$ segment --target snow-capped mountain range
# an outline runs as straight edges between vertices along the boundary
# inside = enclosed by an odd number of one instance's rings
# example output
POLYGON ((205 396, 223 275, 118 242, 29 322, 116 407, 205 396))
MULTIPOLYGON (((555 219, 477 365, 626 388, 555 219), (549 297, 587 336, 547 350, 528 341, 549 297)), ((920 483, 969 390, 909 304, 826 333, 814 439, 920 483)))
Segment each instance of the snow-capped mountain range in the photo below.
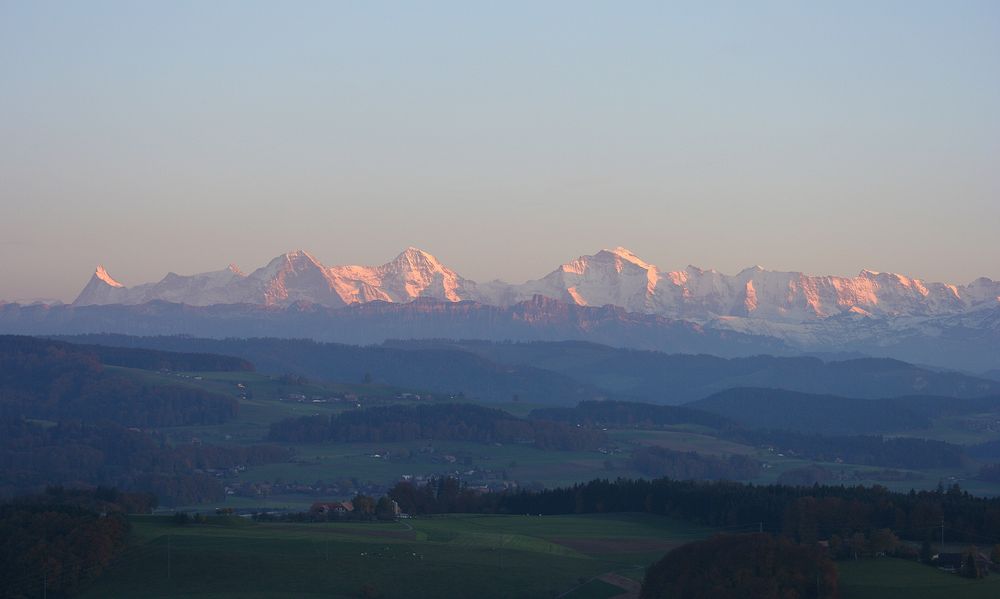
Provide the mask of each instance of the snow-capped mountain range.
POLYGON ((843 319, 928 318, 960 315, 1000 305, 1000 281, 982 278, 965 285, 927 282, 897 274, 864 270, 857 277, 813 276, 797 272, 775 272, 752 266, 733 276, 692 266, 676 271, 663 271, 622 247, 607 249, 569 261, 542 278, 515 285, 498 281, 478 283, 456 274, 427 252, 411 247, 381 266, 325 266, 306 251, 288 252, 246 275, 233 264, 222 270, 187 276, 170 273, 160 281, 128 287, 115 280, 100 266, 73 304, 78 306, 119 304, 135 305, 158 300, 197 306, 232 304, 283 306, 304 302, 333 308, 374 301, 405 303, 424 297, 451 302, 469 300, 492 306, 510 306, 538 295, 582 306, 614 305, 635 312, 712 324, 717 327, 773 335, 791 325, 843 319))

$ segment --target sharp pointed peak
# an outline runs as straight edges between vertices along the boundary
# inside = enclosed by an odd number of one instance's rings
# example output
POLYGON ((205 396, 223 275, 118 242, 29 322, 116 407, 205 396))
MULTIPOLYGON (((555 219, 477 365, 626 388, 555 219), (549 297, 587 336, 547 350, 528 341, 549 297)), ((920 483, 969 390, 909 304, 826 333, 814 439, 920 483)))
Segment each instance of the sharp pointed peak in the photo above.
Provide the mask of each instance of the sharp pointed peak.
POLYGON ((97 279, 112 287, 124 287, 124 285, 114 279, 107 271, 103 265, 98 265, 94 273, 93 278, 97 279))

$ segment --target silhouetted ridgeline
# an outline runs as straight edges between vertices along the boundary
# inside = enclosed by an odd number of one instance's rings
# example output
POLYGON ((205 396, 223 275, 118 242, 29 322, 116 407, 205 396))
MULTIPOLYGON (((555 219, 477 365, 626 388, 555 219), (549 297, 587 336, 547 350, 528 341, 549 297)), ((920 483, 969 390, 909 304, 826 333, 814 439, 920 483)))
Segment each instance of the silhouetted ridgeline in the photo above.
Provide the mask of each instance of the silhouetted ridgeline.
POLYGON ((239 405, 235 398, 191 387, 150 381, 126 371, 105 368, 100 356, 106 353, 109 360, 125 363, 220 366, 246 364, 241 360, 190 355, 174 357, 162 352, 139 352, 135 359, 128 356, 131 350, 114 349, 97 351, 63 342, 25 337, 0 336, 0 415, 51 420, 111 421, 130 426, 164 426, 198 424, 218 424, 235 417, 239 405))
POLYGON ((526 443, 542 449, 575 450, 597 448, 607 439, 600 431, 579 428, 561 423, 520 419, 500 410, 468 404, 437 404, 433 405, 379 407, 324 416, 307 417, 280 421, 271 425, 269 438, 274 441, 299 442, 389 442, 427 439, 476 442, 481 443, 526 443))

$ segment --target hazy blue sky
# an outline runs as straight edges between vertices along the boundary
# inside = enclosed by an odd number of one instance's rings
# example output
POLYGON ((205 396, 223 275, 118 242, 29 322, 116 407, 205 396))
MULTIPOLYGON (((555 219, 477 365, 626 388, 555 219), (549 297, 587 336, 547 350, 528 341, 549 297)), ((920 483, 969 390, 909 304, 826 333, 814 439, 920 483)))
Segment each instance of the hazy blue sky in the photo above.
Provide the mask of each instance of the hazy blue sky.
POLYGON ((327 263, 383 263, 409 244, 427 249, 467 278, 521 281, 541 276, 564 260, 619 244, 668 270, 691 264, 732 273, 750 265, 823 274, 853 274, 865 267, 963 283, 981 274, 1000 279, 1000 2, 473 2, 57 2, 0 0, 0 299, 45 296, 72 299, 99 262, 125 284, 220 268, 233 261, 248 271, 287 249, 305 248, 327 263))

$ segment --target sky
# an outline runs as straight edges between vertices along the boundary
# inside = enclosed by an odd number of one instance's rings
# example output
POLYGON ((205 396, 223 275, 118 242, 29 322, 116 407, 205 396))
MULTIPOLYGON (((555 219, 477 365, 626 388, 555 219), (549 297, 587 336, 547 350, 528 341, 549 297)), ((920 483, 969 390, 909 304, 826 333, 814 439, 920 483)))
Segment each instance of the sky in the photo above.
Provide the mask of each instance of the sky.
POLYGON ((305 249, 327 264, 381 264, 409 245, 426 249, 466 278, 518 282, 542 276, 567 260, 620 244, 665 270, 692 264, 732 274, 748 266, 850 276, 865 268, 963 284, 982 275, 1000 280, 1000 3, 994 1, 694 2, 131 2, 0 1, 0 299, 74 298, 99 263, 126 285, 237 265, 248 272, 287 250, 305 249))

